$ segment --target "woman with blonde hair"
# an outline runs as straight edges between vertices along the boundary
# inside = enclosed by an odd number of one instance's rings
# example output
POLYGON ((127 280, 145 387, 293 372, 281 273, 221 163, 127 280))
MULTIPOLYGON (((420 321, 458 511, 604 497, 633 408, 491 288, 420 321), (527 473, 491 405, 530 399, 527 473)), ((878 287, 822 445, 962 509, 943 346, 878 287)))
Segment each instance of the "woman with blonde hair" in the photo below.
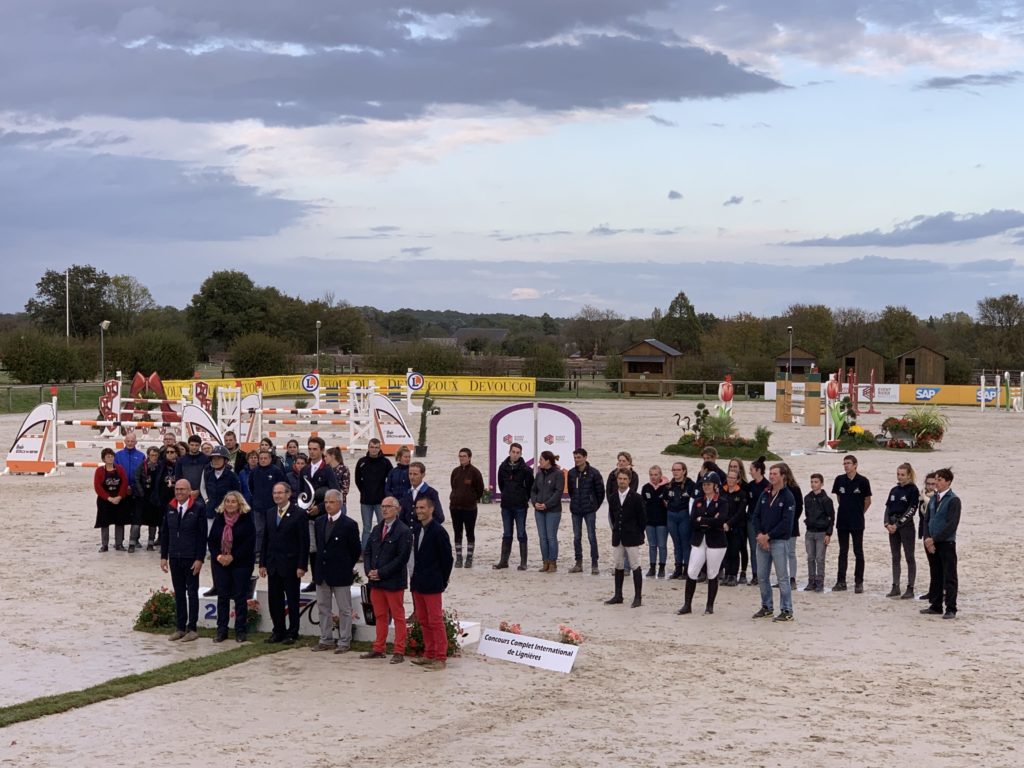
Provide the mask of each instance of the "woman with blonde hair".
POLYGON ((916 576, 916 564, 914 551, 915 539, 914 517, 920 502, 920 492, 916 484, 915 474, 911 464, 902 462, 896 470, 897 484, 889 491, 884 512, 884 526, 888 533, 892 559, 892 588, 886 596, 892 598, 913 599, 916 576), (901 548, 907 561, 907 590, 901 594, 900 588, 901 570, 901 548))
POLYGON ((256 530, 254 521, 244 497, 239 491, 229 491, 216 511, 216 515, 211 524, 208 539, 214 584, 217 591, 217 632, 213 642, 219 643, 227 639, 231 603, 233 599, 235 610, 235 640, 240 643, 246 641, 247 602, 251 594, 251 579, 255 566, 256 530))

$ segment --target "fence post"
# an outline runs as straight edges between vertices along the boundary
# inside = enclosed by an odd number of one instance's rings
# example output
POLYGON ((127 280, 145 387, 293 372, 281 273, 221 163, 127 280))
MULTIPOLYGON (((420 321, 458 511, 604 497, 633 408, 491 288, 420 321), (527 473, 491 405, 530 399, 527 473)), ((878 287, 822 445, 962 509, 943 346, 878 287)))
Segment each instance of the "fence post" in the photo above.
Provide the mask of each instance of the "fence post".
POLYGON ((13 412, 12 386, 7 386, 8 396, 8 413, 13 412))
POLYGON ((77 409, 77 384, 73 382, 72 387, 73 407, 77 409))
POLYGON ((701 381, 702 387, 702 398, 706 399, 707 397, 707 388, 706 386, 707 382, 705 381, 701 381))

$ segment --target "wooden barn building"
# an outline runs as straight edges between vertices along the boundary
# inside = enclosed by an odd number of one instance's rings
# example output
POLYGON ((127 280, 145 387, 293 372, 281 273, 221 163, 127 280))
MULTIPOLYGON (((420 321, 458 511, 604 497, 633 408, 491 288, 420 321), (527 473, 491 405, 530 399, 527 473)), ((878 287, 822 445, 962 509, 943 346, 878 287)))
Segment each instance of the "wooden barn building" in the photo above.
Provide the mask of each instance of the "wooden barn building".
POLYGON ((945 384, 945 364, 947 357, 941 353, 929 347, 921 345, 896 357, 898 368, 898 384, 919 384, 940 385, 945 384))
POLYGON ((674 386, 661 384, 662 381, 676 379, 674 366, 683 353, 666 344, 655 339, 646 339, 633 345, 622 352, 622 367, 623 391, 631 396, 638 394, 656 394, 668 396, 673 394, 674 386))

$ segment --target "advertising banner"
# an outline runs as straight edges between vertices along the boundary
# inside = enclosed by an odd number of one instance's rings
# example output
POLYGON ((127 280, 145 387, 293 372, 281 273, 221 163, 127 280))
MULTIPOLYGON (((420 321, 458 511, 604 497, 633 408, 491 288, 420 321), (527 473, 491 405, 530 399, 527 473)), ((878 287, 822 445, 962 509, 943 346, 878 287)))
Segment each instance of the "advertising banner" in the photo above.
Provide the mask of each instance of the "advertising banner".
POLYGON ((537 458, 542 451, 550 450, 560 457, 560 465, 571 466, 571 452, 582 442, 582 425, 577 415, 563 406, 547 403, 520 403, 500 410, 491 418, 489 436, 489 485, 494 491, 495 498, 500 498, 500 492, 497 486, 497 467, 508 456, 509 446, 513 443, 519 443, 523 449, 523 458, 529 466, 535 467, 537 458))
MULTIPOLYGON (((519 377, 431 376, 418 375, 413 384, 420 384, 419 388, 412 390, 423 396, 429 388, 433 397, 452 396, 530 397, 536 395, 536 382, 535 378, 519 377)), ((211 389, 218 386, 235 387, 240 382, 243 395, 256 393, 258 381, 262 383, 264 398, 295 396, 305 396, 309 394, 303 387, 304 376, 297 374, 286 376, 273 376, 239 379, 204 379, 211 389)), ((356 382, 357 386, 366 387, 372 379, 380 391, 390 390, 395 391, 404 390, 408 385, 407 375, 365 374, 356 375, 346 374, 329 375, 319 374, 320 390, 337 387, 345 391, 350 382, 356 382)), ((195 380, 165 380, 163 384, 167 399, 172 401, 180 398, 182 387, 191 387, 195 380)))

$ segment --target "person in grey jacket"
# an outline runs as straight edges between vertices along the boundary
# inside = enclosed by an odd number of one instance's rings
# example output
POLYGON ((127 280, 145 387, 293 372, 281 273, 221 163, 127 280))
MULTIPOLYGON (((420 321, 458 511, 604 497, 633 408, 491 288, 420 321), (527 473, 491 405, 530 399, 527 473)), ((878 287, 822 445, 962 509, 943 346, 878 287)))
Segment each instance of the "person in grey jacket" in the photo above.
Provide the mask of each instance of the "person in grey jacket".
POLYGON ((604 501, 605 495, 604 481, 600 473, 588 463, 586 450, 581 447, 573 451, 574 467, 568 471, 568 492, 573 528, 573 539, 575 564, 569 573, 582 573, 582 528, 585 522, 587 529, 593 575, 599 575, 598 558, 598 546, 596 534, 596 513, 604 501))
POLYGON ((562 470, 557 466, 558 457, 550 451, 543 451, 539 458, 539 469, 536 474, 531 492, 530 500, 535 512, 535 518, 538 529, 543 565, 538 571, 552 573, 557 571, 558 543, 557 537, 561 516, 561 499, 565 482, 562 470))

